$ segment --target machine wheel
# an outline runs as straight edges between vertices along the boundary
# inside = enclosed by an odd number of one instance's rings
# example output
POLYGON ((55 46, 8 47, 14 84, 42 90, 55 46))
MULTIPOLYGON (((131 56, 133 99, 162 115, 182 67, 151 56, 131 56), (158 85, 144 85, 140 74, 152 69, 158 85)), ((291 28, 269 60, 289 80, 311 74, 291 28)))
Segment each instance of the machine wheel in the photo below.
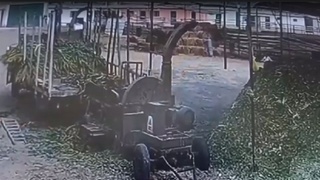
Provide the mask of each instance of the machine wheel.
POLYGON ((210 165, 210 156, 209 149, 204 139, 200 138, 196 138, 193 140, 192 147, 192 151, 195 155, 195 166, 201 170, 204 171, 209 169, 210 165))
POLYGON ((146 145, 144 144, 137 144, 134 149, 133 169, 134 171, 134 179, 139 180, 149 180, 150 178, 150 157, 149 152, 146 145))
POLYGON ((182 108, 178 110, 176 114, 176 118, 175 121, 177 126, 180 131, 188 131, 192 129, 194 125, 193 126, 195 119, 195 113, 191 108, 187 107, 182 107, 182 108))

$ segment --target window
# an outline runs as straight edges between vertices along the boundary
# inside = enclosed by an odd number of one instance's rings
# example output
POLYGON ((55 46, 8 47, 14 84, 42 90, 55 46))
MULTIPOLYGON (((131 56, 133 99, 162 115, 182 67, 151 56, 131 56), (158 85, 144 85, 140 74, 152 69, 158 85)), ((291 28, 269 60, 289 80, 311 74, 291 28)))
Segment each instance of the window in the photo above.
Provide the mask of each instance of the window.
POLYGON ((297 22, 298 20, 297 19, 293 19, 293 22, 297 22))
POLYGON ((277 17, 276 20, 279 21, 280 21, 280 17, 277 17))
POLYGON ((71 11, 70 13, 70 17, 73 18, 76 14, 77 11, 71 11))
POLYGON ((146 19, 146 11, 140 11, 140 19, 146 19))
POLYGON ((270 29, 271 25, 270 27, 270 17, 265 17, 265 25, 266 29, 270 29))
POLYGON ((177 14, 176 11, 171 11, 170 14, 171 19, 172 18, 176 18, 177 14))
POLYGON ((160 11, 154 11, 153 13, 155 17, 159 17, 160 15, 160 11))
POLYGON ((221 14, 216 14, 216 17, 215 22, 218 24, 222 23, 221 22, 221 14))
POLYGON ((192 12, 191 17, 191 18, 195 20, 196 18, 196 12, 192 12))

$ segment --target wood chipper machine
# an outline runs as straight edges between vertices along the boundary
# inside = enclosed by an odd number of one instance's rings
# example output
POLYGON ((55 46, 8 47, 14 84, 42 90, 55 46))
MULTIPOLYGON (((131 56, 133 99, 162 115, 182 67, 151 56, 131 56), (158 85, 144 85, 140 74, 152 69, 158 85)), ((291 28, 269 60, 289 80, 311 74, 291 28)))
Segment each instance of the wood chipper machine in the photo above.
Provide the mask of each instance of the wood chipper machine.
POLYGON ((199 23, 193 22, 188 22, 179 26, 171 35, 164 49, 162 71, 161 78, 147 76, 142 74, 142 63, 132 62, 123 62, 120 71, 131 75, 127 77, 135 77, 132 82, 119 89, 113 89, 93 88, 93 85, 89 85, 86 89, 90 102, 98 104, 94 109, 102 109, 102 118, 104 118, 107 125, 103 128, 99 128, 93 124, 86 123, 82 125, 81 136, 88 142, 88 138, 94 139, 102 136, 114 140, 105 143, 110 143, 117 150, 132 158, 134 170, 133 174, 135 179, 140 180, 145 180, 150 179, 150 172, 158 169, 171 170, 181 179, 178 174, 181 171, 193 170, 195 180, 195 168, 202 170, 208 170, 210 166, 210 156, 208 147, 204 139, 197 137, 192 133, 193 125, 195 118, 195 112, 190 108, 183 106, 175 106, 174 98, 171 94, 171 62, 172 52, 181 36, 187 31, 192 29, 199 23), (131 63, 138 67, 136 71, 130 72, 124 68, 127 63, 131 63))

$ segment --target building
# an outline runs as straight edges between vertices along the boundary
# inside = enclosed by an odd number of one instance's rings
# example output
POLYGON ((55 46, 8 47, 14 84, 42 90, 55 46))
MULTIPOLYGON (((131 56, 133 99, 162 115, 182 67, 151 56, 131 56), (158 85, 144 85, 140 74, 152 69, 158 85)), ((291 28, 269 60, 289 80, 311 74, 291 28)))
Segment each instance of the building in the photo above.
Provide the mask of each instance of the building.
MULTIPOLYGON (((47 14, 48 7, 48 3, 34 2, 27 2, 29 3, 22 2, 6 3, 2 2, 4 3, 0 3, 0 23, 1 27, 17 27, 19 23, 19 17, 23 17, 22 11, 23 12, 27 12, 28 16, 28 22, 32 22, 34 18, 33 17, 47 14)), ((34 23, 38 24, 39 20, 34 23)))
MULTIPOLYGON (((208 14, 202 13, 197 13, 197 12, 180 9, 159 9, 155 8, 153 12, 153 16, 155 24, 156 23, 161 23, 165 25, 165 26, 169 26, 175 23, 176 22, 181 22, 193 19, 199 21, 207 21, 208 19, 208 14)), ((133 17, 138 17, 137 20, 141 20, 143 21, 150 22, 150 10, 142 9, 140 10, 130 10, 130 16, 133 17)))
MULTIPOLYGON (((161 6, 156 6, 153 13, 155 26, 171 26, 175 22, 179 22, 194 19, 198 21, 203 21, 218 24, 221 28, 223 25, 223 13, 222 8, 214 7, 202 12, 198 12, 187 10, 177 8, 179 7, 161 6)), ((54 9, 56 5, 54 4, 43 2, 28 2, 28 4, 22 2, 8 3, 0 3, 0 26, 5 27, 18 27, 19 16, 24 16, 20 13, 26 11, 28 14, 28 22, 33 22, 33 15, 47 15, 49 11, 54 9)), ((283 32, 291 33, 314 34, 320 34, 320 21, 319 17, 312 16, 287 12, 283 12, 282 15, 283 32)), ((279 11, 275 12, 271 10, 252 9, 252 15, 251 20, 253 31, 260 31, 280 32, 280 22, 279 11)), ((240 10, 227 8, 226 15, 226 26, 230 29, 240 29, 244 30, 246 27, 246 10, 240 10)), ((63 9, 61 21, 63 26, 66 26, 71 20, 75 12, 76 12, 81 8, 86 7, 87 3, 64 2, 63 5, 63 9)), ((144 26, 150 23, 150 9, 144 8, 136 8, 130 10, 131 23, 140 24, 144 26)), ((108 7, 106 2, 93 4, 93 16, 101 8, 106 12, 108 7)), ((82 11, 78 16, 77 19, 87 22, 86 11, 82 11)), ((120 13, 122 16, 121 22, 123 25, 126 21, 126 10, 122 9, 120 13)), ((107 28, 111 25, 108 21, 107 28)), ((104 18, 101 22, 105 22, 104 18)), ((37 20, 34 24, 38 24, 37 20)))
MULTIPOLYGON (((282 24, 283 32, 287 33, 312 34, 320 34, 320 18, 318 17, 307 15, 288 12, 283 11, 282 14, 282 24)), ((251 24, 253 31, 257 31, 259 32, 263 31, 276 32, 280 32, 280 16, 278 11, 275 12, 271 10, 266 10, 258 9, 260 10, 252 9, 251 24)), ((240 29, 244 30, 246 27, 246 21, 247 17, 246 10, 242 10, 242 12, 238 10, 234 9, 227 9, 226 14, 226 27, 232 29, 240 29)), ((222 27, 224 23, 223 13, 219 13, 215 14, 207 14, 207 20, 216 22, 218 24, 222 27)))

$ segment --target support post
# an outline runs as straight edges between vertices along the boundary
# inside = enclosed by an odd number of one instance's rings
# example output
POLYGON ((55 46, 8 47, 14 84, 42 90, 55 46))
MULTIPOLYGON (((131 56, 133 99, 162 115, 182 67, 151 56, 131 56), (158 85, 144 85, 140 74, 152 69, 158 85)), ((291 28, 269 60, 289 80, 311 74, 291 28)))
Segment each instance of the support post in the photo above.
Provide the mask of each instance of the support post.
MULTIPOLYGON (((42 25, 43 19, 41 15, 39 18, 38 38, 38 44, 39 48, 38 46, 37 57, 36 69, 35 80, 35 86, 38 87, 39 73, 40 59, 42 46, 41 41, 42 29, 42 25)), ((35 95, 37 94, 37 91, 34 91, 35 95)))
POLYGON ((149 56, 149 67, 148 74, 150 77, 151 73, 153 60, 153 57, 152 59, 154 49, 153 42, 153 18, 154 8, 154 4, 155 3, 151 2, 150 18, 150 35, 151 37, 150 41, 149 56))
POLYGON ((223 5, 225 6, 223 7, 224 13, 223 17, 224 31, 224 69, 227 69, 227 54, 226 50, 227 44, 227 36, 226 21, 226 3, 225 0, 223 5))
POLYGON ((112 44, 112 50, 111 61, 110 66, 111 64, 111 69, 110 69, 111 74, 116 74, 116 69, 114 65, 115 65, 114 59, 116 46, 117 37, 117 33, 119 26, 119 14, 120 12, 119 11, 121 10, 117 9, 116 16, 115 28, 114 30, 112 44))
MULTIPOLYGON (((253 60, 252 41, 252 37, 251 18, 251 3, 249 2, 247 2, 247 24, 248 42, 249 59, 250 73, 250 84, 252 92, 254 92, 254 80, 253 75, 254 77, 253 70, 253 60)), ((254 107, 254 95, 252 95, 250 96, 251 106, 251 134, 252 160, 252 170, 254 173, 256 168, 255 157, 255 126, 254 107)))
POLYGON ((256 54, 257 52, 256 57, 258 53, 259 54, 260 54, 260 50, 259 35, 259 26, 260 28, 259 22, 260 22, 258 14, 258 7, 256 7, 255 17, 256 31, 256 46, 255 50, 256 48, 256 54))
POLYGON ((283 55, 283 28, 282 13, 282 4, 283 3, 279 2, 280 10, 280 52, 281 58, 283 55))
POLYGON ((26 11, 24 14, 24 34, 23 38, 24 40, 23 44, 24 42, 23 49, 23 57, 24 61, 26 61, 27 55, 27 26, 28 22, 26 21, 28 21, 27 17, 28 15, 26 11))
POLYGON ((127 37, 127 59, 128 63, 130 59, 130 46, 129 48, 130 44, 130 11, 131 10, 127 9, 127 35, 126 33, 127 37))
POLYGON ((114 19, 113 15, 114 15, 113 11, 109 9, 109 15, 111 19, 111 23, 110 28, 108 41, 109 39, 108 43, 107 58, 107 67, 106 69, 108 74, 110 73, 109 70, 109 65, 112 69, 112 64, 110 64, 111 47, 111 44, 113 35, 114 23, 114 19))
POLYGON ((241 21, 241 7, 239 1, 237 7, 238 7, 239 21, 238 26, 239 24, 238 29, 237 43, 238 41, 237 45, 238 51, 238 56, 240 56, 240 47, 241 49, 240 44, 240 39, 241 25, 242 24, 241 21))
POLYGON ((101 35, 102 21, 102 17, 101 19, 102 13, 102 8, 100 8, 99 10, 99 14, 98 17, 99 15, 98 23, 99 21, 98 26, 99 24, 98 28, 98 32, 97 43, 100 49, 100 41, 101 35))
POLYGON ((184 5, 184 22, 186 22, 186 5, 184 5))
POLYGON ((51 97, 52 88, 53 84, 53 67, 54 65, 53 54, 55 34, 55 30, 56 28, 54 26, 56 22, 56 13, 57 12, 53 11, 54 14, 52 16, 53 20, 52 18, 51 33, 50 38, 49 42, 50 41, 49 63, 49 83, 48 87, 49 101, 51 97))

